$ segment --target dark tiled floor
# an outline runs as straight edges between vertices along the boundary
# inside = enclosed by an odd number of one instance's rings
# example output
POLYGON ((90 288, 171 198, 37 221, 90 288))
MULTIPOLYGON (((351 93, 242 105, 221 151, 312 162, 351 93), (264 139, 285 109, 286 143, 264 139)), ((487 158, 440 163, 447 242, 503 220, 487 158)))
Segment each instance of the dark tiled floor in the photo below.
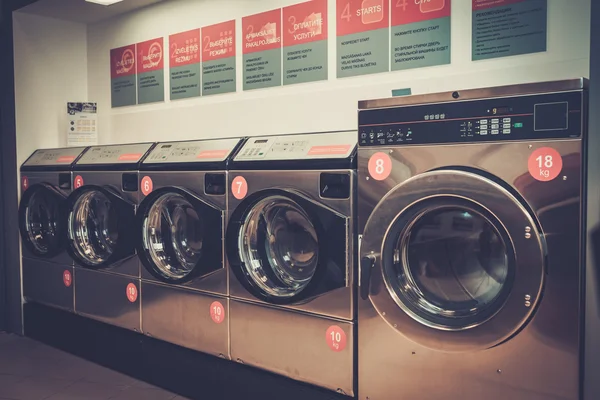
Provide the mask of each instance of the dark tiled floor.
POLYGON ((167 400, 172 399, 183 400, 184 398, 151 385, 111 370, 27 338, 0 333, 0 400, 40 400, 44 399, 59 400, 83 399, 90 400, 167 400))

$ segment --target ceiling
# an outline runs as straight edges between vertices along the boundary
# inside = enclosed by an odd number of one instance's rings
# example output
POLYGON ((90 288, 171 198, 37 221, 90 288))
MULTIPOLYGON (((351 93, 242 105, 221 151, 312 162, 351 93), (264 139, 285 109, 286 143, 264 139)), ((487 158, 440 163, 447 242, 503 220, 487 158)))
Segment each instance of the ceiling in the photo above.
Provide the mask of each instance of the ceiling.
POLYGON ((39 0, 17 11, 59 19, 89 24, 112 18, 121 14, 125 13, 153 4, 167 0, 127 0, 108 6, 104 6, 92 3, 89 3, 84 0, 39 0))

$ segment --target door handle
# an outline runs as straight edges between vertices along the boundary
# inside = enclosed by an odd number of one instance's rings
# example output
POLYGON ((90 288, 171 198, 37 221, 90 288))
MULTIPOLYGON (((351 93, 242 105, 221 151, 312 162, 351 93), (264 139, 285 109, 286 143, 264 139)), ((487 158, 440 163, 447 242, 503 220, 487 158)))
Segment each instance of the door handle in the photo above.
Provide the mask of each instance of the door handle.
POLYGON ((375 255, 368 255, 361 258, 360 263, 360 295, 363 300, 365 300, 368 298, 369 292, 371 270, 374 266, 376 259, 375 255))

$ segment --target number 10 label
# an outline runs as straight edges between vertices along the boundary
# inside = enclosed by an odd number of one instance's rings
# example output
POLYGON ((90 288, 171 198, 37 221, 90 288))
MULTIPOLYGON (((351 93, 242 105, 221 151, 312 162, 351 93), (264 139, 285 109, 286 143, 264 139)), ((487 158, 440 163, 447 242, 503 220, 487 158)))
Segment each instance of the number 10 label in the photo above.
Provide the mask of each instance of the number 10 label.
POLYGON ((553 180, 561 173, 563 165, 562 157, 555 149, 548 147, 543 147, 533 151, 529 157, 528 164, 528 168, 529 172, 534 179, 544 182, 553 180))
POLYGON ((328 328, 326 332, 326 340, 327 344, 330 348, 332 350, 336 352, 340 352, 344 350, 346 346, 347 340, 345 332, 337 325, 333 325, 328 328))

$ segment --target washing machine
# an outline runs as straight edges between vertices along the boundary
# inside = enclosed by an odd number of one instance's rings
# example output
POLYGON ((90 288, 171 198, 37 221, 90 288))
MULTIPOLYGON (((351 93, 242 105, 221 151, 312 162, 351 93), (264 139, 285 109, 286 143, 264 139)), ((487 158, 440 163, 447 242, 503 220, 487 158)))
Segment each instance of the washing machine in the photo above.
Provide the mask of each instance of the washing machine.
POLYGON ((354 371, 354 308, 355 298, 354 253, 355 163, 357 132, 353 131, 249 138, 234 156, 228 178, 229 191, 228 200, 229 219, 226 237, 226 250, 229 267, 231 358, 237 361, 349 395, 355 392, 354 371))
POLYGON ((40 303, 73 312, 73 263, 66 251, 64 214, 67 197, 71 191, 71 166, 84 151, 86 147, 73 147, 71 148, 47 149, 36 150, 21 166, 21 199, 19 209, 19 227, 22 245, 22 265, 23 295, 26 300, 40 303))
POLYGON ((358 319, 359 398, 363 400, 422 399, 505 400, 580 399, 583 351, 583 260, 585 219, 582 220, 585 172, 587 85, 584 79, 472 90, 359 102, 358 203, 360 273, 358 319))
POLYGON ((227 273, 224 262, 224 238, 227 203, 227 167, 231 156, 242 142, 239 138, 228 139, 159 143, 140 166, 139 185, 143 198, 137 211, 137 221, 138 239, 137 252, 142 264, 141 283, 144 296, 142 310, 142 327, 144 334, 189 348, 229 359, 229 341, 227 273))
POLYGON ((138 233, 135 229, 135 212, 139 199, 138 172, 139 164, 154 145, 151 143, 98 146, 92 146, 73 166, 73 184, 74 190, 67 199, 66 221, 67 249, 75 264, 75 312, 80 315, 139 332, 141 331, 140 292, 140 268, 135 249, 136 237, 138 233))

